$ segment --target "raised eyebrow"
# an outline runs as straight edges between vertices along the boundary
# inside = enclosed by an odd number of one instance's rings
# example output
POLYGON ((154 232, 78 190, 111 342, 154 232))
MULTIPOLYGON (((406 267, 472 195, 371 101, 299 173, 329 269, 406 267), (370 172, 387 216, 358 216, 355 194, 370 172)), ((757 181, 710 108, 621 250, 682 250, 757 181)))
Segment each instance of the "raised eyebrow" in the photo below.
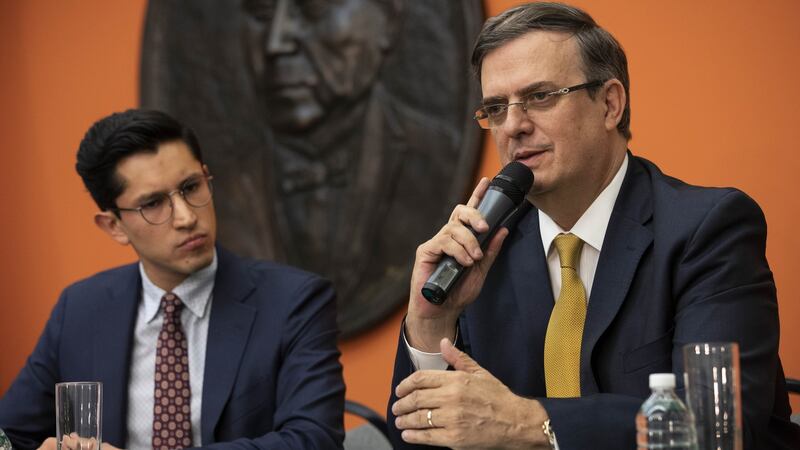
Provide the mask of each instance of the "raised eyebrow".
MULTIPOLYGON (((515 95, 519 98, 524 97, 535 92, 548 91, 555 90, 555 84, 548 81, 540 81, 538 82, 532 83, 514 92, 515 95)), ((482 99, 481 104, 483 106, 508 103, 508 98, 504 96, 493 96, 482 99)))
POLYGON ((516 95, 521 98, 534 93, 539 92, 546 91, 548 92, 556 89, 555 84, 551 82, 545 81, 541 81, 526 86, 516 92, 516 95))
POLYGON ((142 205, 158 198, 166 195, 166 191, 157 191, 143 194, 137 197, 134 202, 137 205, 142 205))
POLYGON ((501 96, 494 96, 490 97, 484 98, 481 101, 481 106, 495 105, 500 104, 504 104, 508 102, 508 98, 501 96))

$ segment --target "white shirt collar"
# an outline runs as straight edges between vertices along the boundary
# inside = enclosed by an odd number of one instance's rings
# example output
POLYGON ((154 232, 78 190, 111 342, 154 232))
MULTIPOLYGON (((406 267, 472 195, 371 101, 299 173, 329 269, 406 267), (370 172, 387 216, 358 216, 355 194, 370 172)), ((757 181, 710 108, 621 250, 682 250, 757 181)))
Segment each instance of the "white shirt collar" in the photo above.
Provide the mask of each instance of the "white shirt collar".
POLYGON ((623 162, 614 177, 609 184, 598 196, 570 230, 564 230, 546 214, 538 209, 540 231, 543 247, 548 254, 553 240, 559 234, 568 232, 577 236, 584 242, 600 252, 612 212, 624 178, 628 164, 628 155, 626 154, 623 162))
MULTIPOLYGON (((212 262, 206 267, 193 273, 171 291, 180 298, 186 308, 199 318, 203 318, 213 290, 218 260, 216 250, 212 262)), ((144 317, 147 322, 154 320, 159 310, 162 298, 167 292, 154 284, 147 275, 141 262, 139 266, 143 287, 144 317)))

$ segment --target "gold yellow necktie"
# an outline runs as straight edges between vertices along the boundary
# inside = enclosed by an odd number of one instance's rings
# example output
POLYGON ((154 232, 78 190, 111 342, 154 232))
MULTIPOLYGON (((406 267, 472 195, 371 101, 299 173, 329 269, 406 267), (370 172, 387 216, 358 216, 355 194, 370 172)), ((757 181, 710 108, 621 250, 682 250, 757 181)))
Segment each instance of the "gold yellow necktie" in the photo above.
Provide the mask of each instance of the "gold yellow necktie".
POLYGON ((544 362, 547 397, 580 397, 580 365, 581 343, 586 313, 586 293, 577 271, 583 240, 572 234, 560 234, 555 239, 555 244, 559 257, 561 269, 561 291, 552 311, 546 333, 544 351, 544 362))

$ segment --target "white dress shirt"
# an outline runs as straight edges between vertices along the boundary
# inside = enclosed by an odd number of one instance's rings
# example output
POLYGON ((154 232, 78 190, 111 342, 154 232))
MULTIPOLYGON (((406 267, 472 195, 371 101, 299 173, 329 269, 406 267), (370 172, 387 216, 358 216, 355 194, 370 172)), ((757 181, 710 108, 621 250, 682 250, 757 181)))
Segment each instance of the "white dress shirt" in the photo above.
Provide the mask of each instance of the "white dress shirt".
MULTIPOLYGON (((543 246, 547 251, 547 261, 554 301, 558 298, 561 288, 561 276, 559 256, 552 241, 560 233, 572 233, 584 241, 579 264, 579 276, 584 285, 588 302, 590 298, 593 281, 608 224, 628 166, 628 154, 612 180, 581 216, 571 230, 564 230, 542 211, 538 210, 541 237, 543 246)), ((430 353, 421 351, 410 346, 403 331, 403 339, 409 351, 410 358, 416 370, 446 370, 447 364, 439 353, 430 353)))
MULTIPOLYGON (((587 304, 591 296, 592 285, 608 224, 628 166, 628 154, 612 180, 581 216, 571 230, 564 230, 554 221, 542 211, 538 210, 540 230, 543 248, 547 250, 547 261, 554 301, 558 299, 561 288, 561 273, 559 255, 553 244, 554 237, 562 233, 571 233, 579 237, 584 243, 581 252, 578 273, 586 292, 587 304)), ((410 346, 403 330, 402 335, 415 370, 445 370, 448 365, 439 353, 430 353, 421 351, 410 346)), ((560 450, 556 440, 554 450, 560 450)))
MULTIPOLYGON (((139 267, 142 280, 143 299, 139 303, 133 339, 128 397, 127 424, 128 432, 126 449, 135 450, 152 448, 152 438, 154 394, 155 356, 158 337, 162 326, 164 314, 161 308, 161 300, 166 292, 151 282, 140 263, 139 267)), ((192 442, 195 447, 202 445, 200 424, 203 381, 207 338, 213 289, 217 266, 217 257, 215 253, 212 263, 207 267, 192 274, 171 291, 180 298, 184 305, 181 315, 181 322, 187 339, 191 396, 191 410, 192 442)))
POLYGON ((584 243, 581 252, 578 273, 586 292, 587 304, 590 299, 593 281, 608 224, 628 166, 628 157, 626 153, 624 161, 612 180, 581 216, 571 230, 564 230, 542 211, 538 210, 540 230, 543 248, 547 250, 547 258, 548 268, 554 299, 558 299, 561 288, 561 273, 559 255, 552 241, 558 234, 571 233, 580 238, 584 243))

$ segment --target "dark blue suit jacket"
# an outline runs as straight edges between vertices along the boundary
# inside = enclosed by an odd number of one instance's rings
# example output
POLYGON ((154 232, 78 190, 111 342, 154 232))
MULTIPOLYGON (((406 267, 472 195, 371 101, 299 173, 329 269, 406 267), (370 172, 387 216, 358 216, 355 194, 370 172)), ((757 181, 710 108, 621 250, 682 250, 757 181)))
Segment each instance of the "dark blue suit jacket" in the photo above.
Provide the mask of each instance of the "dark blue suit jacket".
MULTIPOLYGON (((590 296, 582 343, 581 370, 581 399, 547 399, 544 380, 543 353, 545 333, 554 301, 535 207, 522 212, 488 276, 478 299, 461 315, 459 346, 518 395, 539 398, 548 413, 561 450, 635 448, 635 413, 649 393, 648 374, 659 372, 683 373, 682 346, 689 342, 734 341, 740 344, 744 435, 745 449, 800 448, 800 430, 789 421, 790 409, 778 353, 779 327, 775 285, 765 257, 766 225, 762 212, 754 201, 736 189, 694 187, 662 174, 654 164, 629 154, 629 165, 607 229, 590 296)), ((401 338, 397 353, 393 387, 412 372, 412 366, 401 338)), ((389 409, 390 428, 397 448, 412 448, 402 442, 389 409)))
MULTIPOLYGON (((337 343, 335 294, 329 282, 305 272, 273 263, 244 260, 218 247, 218 261, 208 333, 202 402, 201 427, 203 444, 212 448, 335 449, 342 447, 344 387, 337 343)), ((63 381, 102 381, 104 386, 103 440, 121 448, 125 446, 128 381, 133 332, 138 304, 141 298, 141 281, 137 263, 101 273, 73 285, 64 290, 35 349, 20 374, 0 401, 0 425, 18 449, 36 448, 45 438, 55 435, 54 384, 63 381)))

